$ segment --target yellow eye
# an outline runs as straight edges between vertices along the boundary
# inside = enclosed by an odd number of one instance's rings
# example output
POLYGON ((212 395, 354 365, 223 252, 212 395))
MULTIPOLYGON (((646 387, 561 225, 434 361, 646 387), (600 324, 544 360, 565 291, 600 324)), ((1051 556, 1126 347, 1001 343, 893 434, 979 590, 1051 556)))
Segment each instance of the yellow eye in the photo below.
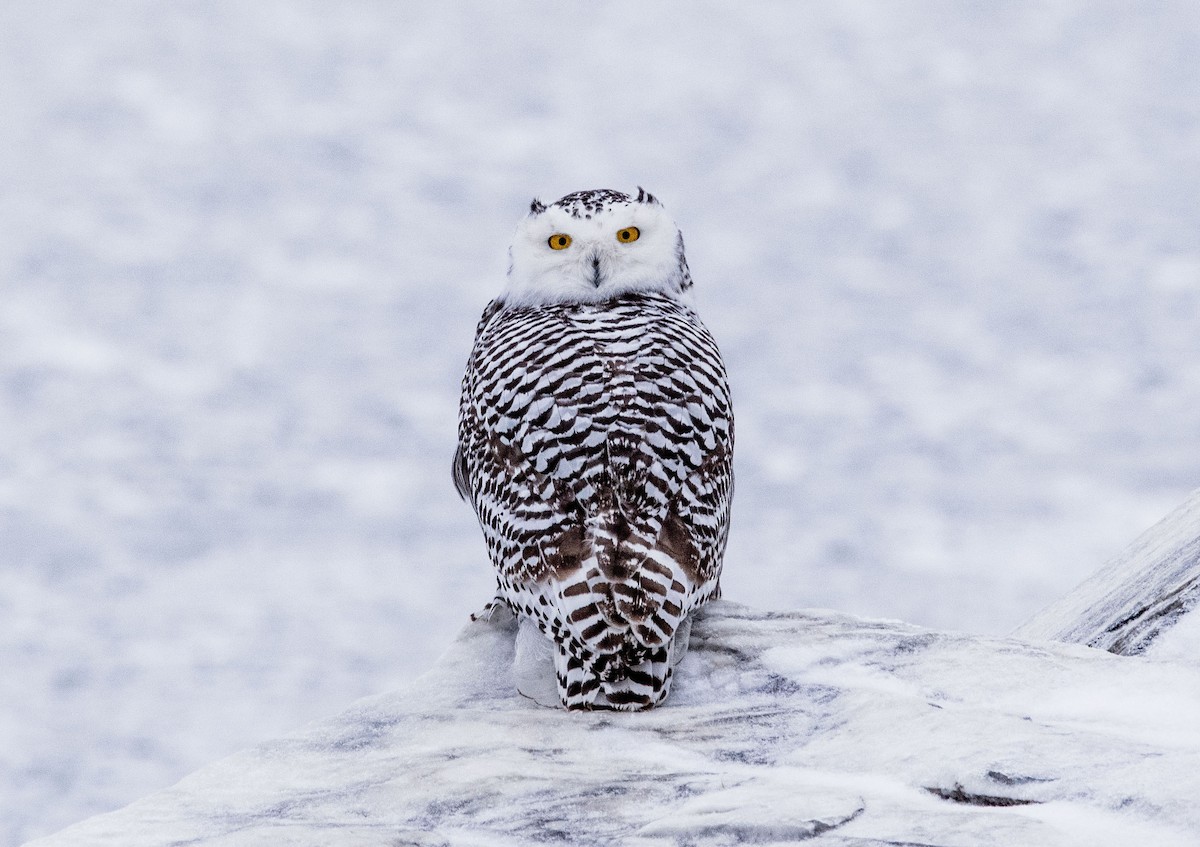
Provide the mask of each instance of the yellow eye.
POLYGON ((548 238, 548 243, 551 248, 555 250, 563 250, 570 246, 572 240, 570 236, 562 233, 556 233, 548 238))
POLYGON ((636 227, 628 227, 622 229, 617 232, 617 240, 623 243, 630 243, 637 240, 640 236, 640 230, 636 227))

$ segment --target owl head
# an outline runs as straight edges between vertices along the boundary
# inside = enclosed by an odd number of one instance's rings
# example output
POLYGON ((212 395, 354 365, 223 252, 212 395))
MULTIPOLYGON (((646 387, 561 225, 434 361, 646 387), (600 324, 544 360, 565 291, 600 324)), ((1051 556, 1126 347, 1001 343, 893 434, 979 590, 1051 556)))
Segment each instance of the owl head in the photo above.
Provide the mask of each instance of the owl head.
POLYGON ((508 306, 530 306, 557 303, 598 303, 628 293, 657 293, 681 299, 689 298, 692 282, 684 254, 682 234, 655 197, 639 187, 636 197, 612 190, 579 191, 568 195, 547 206, 535 199, 528 214, 518 225, 510 252, 510 264, 506 286, 499 299, 508 306))

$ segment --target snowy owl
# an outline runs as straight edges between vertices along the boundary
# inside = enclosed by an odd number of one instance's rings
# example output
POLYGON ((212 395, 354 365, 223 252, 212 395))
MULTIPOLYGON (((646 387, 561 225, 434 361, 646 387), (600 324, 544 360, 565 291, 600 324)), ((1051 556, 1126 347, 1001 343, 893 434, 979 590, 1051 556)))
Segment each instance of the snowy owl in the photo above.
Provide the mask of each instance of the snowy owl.
POLYGON ((498 579, 497 603, 507 605, 520 620, 533 623, 552 642, 558 698, 567 709, 646 710, 668 696, 674 663, 686 648, 689 614, 717 596, 730 515, 734 427, 727 375, 715 341, 692 308, 692 283, 679 230, 655 197, 639 188, 636 197, 612 190, 580 191, 546 206, 535 200, 514 234, 506 286, 482 314, 462 385, 458 447, 453 465, 455 485, 477 514, 498 579))

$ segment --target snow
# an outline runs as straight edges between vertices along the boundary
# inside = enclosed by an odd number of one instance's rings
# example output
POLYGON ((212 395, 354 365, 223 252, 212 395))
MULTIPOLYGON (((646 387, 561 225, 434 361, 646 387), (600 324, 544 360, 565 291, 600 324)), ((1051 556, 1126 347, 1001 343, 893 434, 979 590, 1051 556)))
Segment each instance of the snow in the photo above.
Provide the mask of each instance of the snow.
POLYGON ((1200 484, 1200 241, 1200 19, 1191 3, 747 4, 616 2, 574 8, 533 0, 494 4, 218 0, 202 3, 0 3, 0 677, 0 845, 13 845, 166 786, 203 764, 410 681, 426 669, 492 589, 479 531, 449 481, 459 379, 479 311, 499 288, 510 232, 534 193, 550 200, 576 188, 645 186, 662 199, 685 233, 700 308, 728 361, 738 418, 737 491, 725 596, 765 608, 827 607, 977 633, 1002 634, 1080 581, 1200 484))
POLYGON ((1160 635, 1143 655, 1153 660, 1200 665, 1200 614, 1196 614, 1194 610, 1180 618, 1173 627, 1160 635))
POLYGON ((720 600, 699 614, 668 705, 646 713, 573 713, 542 707, 516 693, 513 674, 515 622, 507 614, 469 624, 435 668, 403 691, 363 700, 339 715, 211 765, 163 791, 34 843, 37 847, 122 845, 412 844, 449 845, 552 843, 572 844, 791 843, 814 835, 832 845, 1125 845, 1192 845, 1200 834, 1200 726, 1200 669, 1118 656, 1092 649, 950 633, 830 612, 769 613, 720 600))

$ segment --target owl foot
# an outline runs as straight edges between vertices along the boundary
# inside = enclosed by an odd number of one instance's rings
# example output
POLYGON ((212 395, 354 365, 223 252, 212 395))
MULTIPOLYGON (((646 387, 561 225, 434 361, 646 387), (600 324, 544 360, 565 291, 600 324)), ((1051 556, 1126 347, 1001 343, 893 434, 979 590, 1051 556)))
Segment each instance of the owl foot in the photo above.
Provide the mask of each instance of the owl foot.
POLYGON ((470 620, 473 622, 477 621, 490 622, 498 612, 508 612, 509 608, 507 604, 501 596, 497 595, 490 601, 479 611, 470 615, 470 620))

